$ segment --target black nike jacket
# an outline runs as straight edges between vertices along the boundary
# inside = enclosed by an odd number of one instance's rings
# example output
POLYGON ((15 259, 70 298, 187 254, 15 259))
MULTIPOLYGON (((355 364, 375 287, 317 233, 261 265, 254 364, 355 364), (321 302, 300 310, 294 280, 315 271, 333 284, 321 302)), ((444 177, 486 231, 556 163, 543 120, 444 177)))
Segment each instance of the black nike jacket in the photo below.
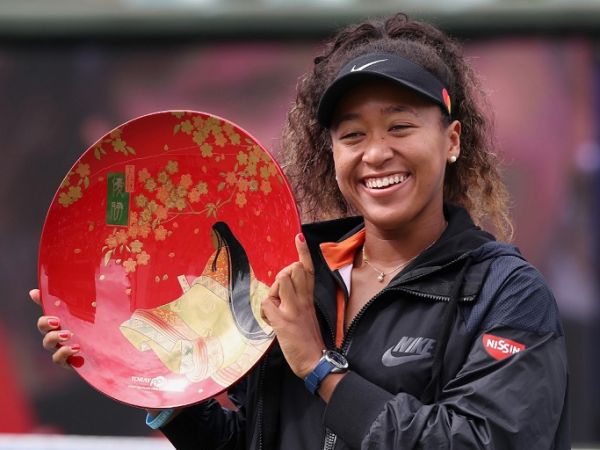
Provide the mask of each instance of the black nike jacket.
MULTIPOLYGON (((279 449, 283 450, 344 449, 570 449, 567 409, 567 365, 564 340, 555 301, 542 276, 511 245, 500 243, 474 225, 464 209, 446 204, 444 211, 449 224, 439 241, 404 269, 356 315, 339 350, 347 357, 351 370, 338 385, 328 405, 307 391, 302 381, 293 374, 276 345, 256 368, 228 392, 238 411, 225 410, 214 400, 188 407, 161 430, 178 449, 279 449)), ((305 225, 303 230, 315 264, 315 303, 326 345, 335 349, 336 288, 344 286, 339 275, 328 268, 319 249, 319 243, 340 241, 357 232, 363 225, 359 217, 305 225)))

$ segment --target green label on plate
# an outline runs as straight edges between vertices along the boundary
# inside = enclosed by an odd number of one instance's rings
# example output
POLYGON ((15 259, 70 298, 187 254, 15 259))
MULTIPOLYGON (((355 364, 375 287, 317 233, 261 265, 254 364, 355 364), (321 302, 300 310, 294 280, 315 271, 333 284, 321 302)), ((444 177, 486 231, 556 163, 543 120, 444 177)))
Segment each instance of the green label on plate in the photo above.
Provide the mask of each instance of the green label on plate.
POLYGON ((111 225, 116 225, 127 226, 129 221, 129 198, 130 194, 126 192, 125 175, 124 173, 108 173, 107 180, 107 196, 106 219, 106 224, 111 225))

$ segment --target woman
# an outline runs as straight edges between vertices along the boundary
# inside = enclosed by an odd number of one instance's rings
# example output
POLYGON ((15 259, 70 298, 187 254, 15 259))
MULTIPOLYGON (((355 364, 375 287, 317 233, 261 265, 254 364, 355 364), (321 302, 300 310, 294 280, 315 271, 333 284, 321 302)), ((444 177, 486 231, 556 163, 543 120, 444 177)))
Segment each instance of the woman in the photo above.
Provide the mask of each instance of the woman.
POLYGON ((252 361, 257 361, 268 348, 271 342, 272 330, 260 317, 260 303, 267 294, 268 286, 256 279, 243 246, 225 222, 219 221, 211 226, 211 240, 215 249, 201 275, 194 280, 190 288, 177 299, 155 308, 138 308, 119 328, 124 337, 139 351, 152 351, 171 373, 183 375, 193 383, 209 379, 225 389, 245 374, 252 361))
MULTIPOLYGON (((284 162, 306 218, 345 217, 306 225, 296 241, 300 260, 281 271, 262 304, 262 316, 275 330, 279 345, 229 394, 239 411, 223 410, 215 400, 149 417, 150 426, 159 427, 177 448, 285 449, 500 448, 570 448, 566 412, 566 361, 563 338, 555 302, 543 279, 512 246, 498 242, 474 223, 491 223, 501 239, 510 237, 506 195, 496 167, 489 123, 485 117, 477 84, 457 45, 436 28, 397 15, 380 22, 366 22, 340 32, 299 85, 296 103, 289 115, 283 147, 284 162)), ((59 342, 58 319, 41 318, 39 326, 49 350, 59 342)), ((55 362, 63 363, 74 351, 65 345, 54 353, 55 362)))

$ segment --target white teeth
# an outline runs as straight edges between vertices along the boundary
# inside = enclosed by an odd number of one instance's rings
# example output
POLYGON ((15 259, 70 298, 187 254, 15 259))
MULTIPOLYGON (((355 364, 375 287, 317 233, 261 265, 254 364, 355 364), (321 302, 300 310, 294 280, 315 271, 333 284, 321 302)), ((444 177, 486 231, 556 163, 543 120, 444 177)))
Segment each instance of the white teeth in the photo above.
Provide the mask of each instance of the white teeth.
POLYGON ((398 184, 404 182, 409 176, 405 174, 403 175, 395 175, 387 177, 377 178, 372 178, 365 180, 365 185, 369 188, 374 189, 378 189, 390 186, 391 185, 398 184))

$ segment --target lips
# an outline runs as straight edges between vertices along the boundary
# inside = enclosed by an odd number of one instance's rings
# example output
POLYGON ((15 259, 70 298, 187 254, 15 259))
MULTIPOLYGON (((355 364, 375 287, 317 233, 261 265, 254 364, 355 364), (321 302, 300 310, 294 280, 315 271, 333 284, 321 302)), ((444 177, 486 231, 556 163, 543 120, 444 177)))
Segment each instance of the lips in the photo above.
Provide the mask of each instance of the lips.
POLYGON ((365 178, 364 181, 365 186, 370 189, 384 189, 390 186, 400 184, 404 182, 408 179, 410 175, 406 173, 402 174, 397 174, 379 177, 373 177, 365 178))

